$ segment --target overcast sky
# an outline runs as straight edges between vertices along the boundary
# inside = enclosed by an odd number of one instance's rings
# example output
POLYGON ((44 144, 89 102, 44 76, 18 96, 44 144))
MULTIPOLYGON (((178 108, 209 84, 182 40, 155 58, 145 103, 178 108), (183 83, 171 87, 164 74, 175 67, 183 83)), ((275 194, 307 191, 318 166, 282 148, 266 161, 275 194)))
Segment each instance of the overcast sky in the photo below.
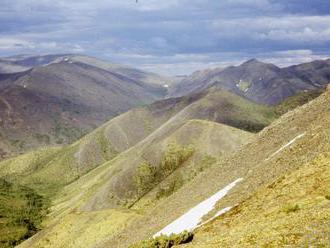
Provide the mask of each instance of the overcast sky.
POLYGON ((330 0, 137 0, 101 0, 0 0, 0 56, 23 54, 76 53, 90 55, 160 73, 173 75, 187 74, 198 69, 239 63, 250 58, 256 58, 275 63, 282 66, 328 57, 330 45, 330 0))

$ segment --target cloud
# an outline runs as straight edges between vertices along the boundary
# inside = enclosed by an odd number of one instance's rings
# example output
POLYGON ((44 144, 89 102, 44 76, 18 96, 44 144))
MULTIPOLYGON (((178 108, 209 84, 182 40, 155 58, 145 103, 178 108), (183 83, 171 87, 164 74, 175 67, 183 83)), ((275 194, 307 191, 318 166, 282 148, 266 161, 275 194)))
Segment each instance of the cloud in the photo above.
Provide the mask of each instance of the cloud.
MULTIPOLYGON (((22 53, 84 53, 116 62, 157 69, 161 64, 163 73, 168 68, 179 68, 182 73, 185 63, 187 74, 194 68, 232 63, 236 63, 244 59, 268 54, 276 57, 278 52, 292 50, 298 51, 309 50, 314 54, 323 54, 330 49, 330 2, 323 0, 223 0, 219 1, 213 0, 139 0, 137 4, 135 0, 73 0, 69 1, 65 0, 52 1, 48 0, 2 0, 0 11, 0 56, 22 53)), ((296 55, 288 54, 293 59, 298 59, 296 55)), ((171 74, 175 69, 169 69, 171 74)))
POLYGON ((25 40, 18 39, 14 38, 0 38, 0 50, 10 50, 27 49, 31 49, 35 48, 34 44, 25 40))

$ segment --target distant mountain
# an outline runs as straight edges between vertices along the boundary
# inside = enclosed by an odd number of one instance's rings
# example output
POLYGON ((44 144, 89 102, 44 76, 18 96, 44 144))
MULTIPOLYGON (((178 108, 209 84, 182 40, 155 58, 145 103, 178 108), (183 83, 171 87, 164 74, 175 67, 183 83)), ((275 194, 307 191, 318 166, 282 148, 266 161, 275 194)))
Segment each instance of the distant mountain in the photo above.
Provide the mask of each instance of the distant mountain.
POLYGON ((137 106, 147 104, 162 98, 166 95, 167 89, 162 85, 167 84, 170 80, 154 74, 123 66, 110 64, 91 57, 70 55, 50 55, 35 57, 18 57, 7 59, 15 63, 15 65, 33 67, 23 72, 0 74, 0 148, 2 156, 6 156, 12 152, 24 151, 42 145, 71 143, 82 135, 117 115, 137 106))
POLYGON ((44 66, 48 64, 56 62, 58 60, 64 59, 67 56, 72 56, 70 55, 60 54, 62 55, 19 55, 2 58, 0 58, 0 73, 10 73, 21 72, 26 71, 34 67, 39 66, 44 66))
POLYGON ((260 62, 254 58, 238 66, 233 66, 223 69, 218 69, 199 71, 184 79, 179 83, 174 85, 170 90, 170 96, 181 96, 189 93, 202 91, 212 86, 218 88, 228 90, 236 94, 244 97, 258 103, 273 105, 279 103, 288 97, 303 91, 313 90, 323 88, 330 82, 330 60, 321 60, 285 68, 280 68, 272 64, 260 62))

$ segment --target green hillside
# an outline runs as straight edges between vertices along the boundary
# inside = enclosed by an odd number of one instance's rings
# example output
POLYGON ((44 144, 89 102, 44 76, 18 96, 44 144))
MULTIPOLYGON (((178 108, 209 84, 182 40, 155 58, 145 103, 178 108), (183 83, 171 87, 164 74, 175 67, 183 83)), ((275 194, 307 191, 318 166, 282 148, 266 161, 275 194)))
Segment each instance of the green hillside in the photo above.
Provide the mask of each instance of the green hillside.
MULTIPOLYGON (((285 114, 279 120, 275 120, 279 114, 275 108, 259 105, 228 92, 211 89, 205 92, 188 96, 160 101, 150 105, 132 110, 111 120, 73 144, 68 146, 40 149, 0 163, 0 176, 4 177, 12 183, 29 187, 46 201, 51 201, 49 213, 43 222, 43 229, 26 242, 22 243, 19 247, 76 247, 83 244, 87 247, 108 247, 110 243, 118 247, 125 247, 140 240, 148 238, 202 200, 239 177, 248 177, 236 187, 243 193, 231 197, 233 205, 247 198, 262 185, 279 176, 285 171, 296 167, 289 160, 286 169, 280 165, 275 165, 273 160, 266 157, 276 152, 275 148, 307 130, 326 112, 326 105, 319 106, 318 102, 325 99, 324 95, 302 107, 285 114), (259 175, 266 175, 263 181, 259 175), (252 133, 263 130, 256 135, 252 133)), ((312 147, 310 153, 317 152, 316 147, 312 147)), ((294 106, 288 101, 287 105, 294 106)))

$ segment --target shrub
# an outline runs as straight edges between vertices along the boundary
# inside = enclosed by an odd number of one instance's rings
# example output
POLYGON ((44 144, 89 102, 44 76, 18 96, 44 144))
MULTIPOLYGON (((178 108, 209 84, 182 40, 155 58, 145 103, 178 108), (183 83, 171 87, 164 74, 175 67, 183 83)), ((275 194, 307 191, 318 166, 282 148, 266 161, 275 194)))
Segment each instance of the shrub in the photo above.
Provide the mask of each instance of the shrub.
POLYGON ((167 186, 161 187, 160 188, 157 193, 156 196, 157 199, 164 198, 162 197, 167 197, 169 196, 179 189, 183 184, 183 179, 181 174, 179 172, 171 181, 167 186))
POLYGON ((166 176, 173 172, 176 169, 185 162, 192 156, 194 152, 194 148, 190 145, 189 146, 185 146, 177 145, 179 144, 173 142, 169 144, 166 152, 162 161, 161 160, 161 165, 162 173, 166 175, 166 176))
POLYGON ((288 214, 289 213, 296 212, 300 210, 300 206, 297 204, 293 205, 286 206, 284 209, 284 212, 288 214))
MULTIPOLYGON (((134 181, 138 192, 138 197, 146 193, 152 189, 156 185, 178 168, 192 156, 194 152, 193 146, 182 146, 175 143, 170 143, 160 164, 156 167, 152 165, 147 161, 143 161, 137 168, 136 173, 134 177, 134 181)), ((174 190, 178 185, 172 185, 172 186, 167 193, 163 192, 165 194, 169 193, 169 192, 174 190)))
POLYGON ((169 248, 175 245, 185 244, 191 242, 193 239, 193 233, 191 232, 185 231, 179 234, 173 234, 169 236, 165 235, 162 235, 158 237, 140 242, 140 243, 133 245, 129 248, 169 248))
POLYGON ((138 191, 139 194, 143 194, 151 189, 154 185, 156 181, 156 168, 146 161, 144 161, 138 166, 136 174, 134 178, 138 191))

